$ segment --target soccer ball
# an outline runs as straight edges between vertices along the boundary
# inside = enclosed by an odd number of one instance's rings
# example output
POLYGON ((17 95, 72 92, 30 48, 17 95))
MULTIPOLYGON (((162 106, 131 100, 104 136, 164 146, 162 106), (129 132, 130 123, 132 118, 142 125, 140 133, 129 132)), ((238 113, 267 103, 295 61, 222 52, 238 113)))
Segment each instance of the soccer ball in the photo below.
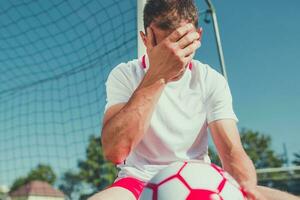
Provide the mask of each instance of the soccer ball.
POLYGON ((245 195, 236 181, 226 172, 221 168, 213 164, 209 164, 201 162, 175 162, 162 170, 151 179, 146 185, 141 195, 140 200, 246 200, 245 195))

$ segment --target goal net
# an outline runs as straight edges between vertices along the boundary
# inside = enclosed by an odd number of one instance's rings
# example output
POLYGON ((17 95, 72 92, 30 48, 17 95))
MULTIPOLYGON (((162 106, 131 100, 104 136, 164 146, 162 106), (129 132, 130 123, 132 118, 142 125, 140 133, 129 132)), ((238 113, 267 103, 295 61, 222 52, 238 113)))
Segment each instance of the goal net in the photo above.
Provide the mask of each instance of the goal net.
POLYGON ((58 188, 62 175, 70 169, 77 169, 79 160, 85 160, 87 155, 86 150, 92 136, 99 136, 102 124, 103 110, 105 102, 105 82, 108 74, 114 66, 123 61, 135 58, 137 54, 136 25, 136 1, 98 0, 70 1, 63 0, 45 1, 28 0, 20 1, 1 1, 0 12, 0 136, 0 198, 13 184, 21 186, 23 181, 28 178, 45 180, 51 183, 54 189, 58 188), (49 170, 51 177, 44 177, 42 170, 49 170), (35 176, 39 178, 31 178, 35 176))

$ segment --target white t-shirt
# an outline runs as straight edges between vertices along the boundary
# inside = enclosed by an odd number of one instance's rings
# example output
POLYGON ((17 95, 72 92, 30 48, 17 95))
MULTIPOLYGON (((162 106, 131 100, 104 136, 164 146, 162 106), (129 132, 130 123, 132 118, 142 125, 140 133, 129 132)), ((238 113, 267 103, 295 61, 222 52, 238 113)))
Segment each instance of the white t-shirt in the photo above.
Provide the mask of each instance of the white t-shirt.
MULTIPOLYGON (((205 162, 210 162, 208 155, 208 141, 207 128, 209 123, 216 120, 225 119, 231 119, 238 120, 233 110, 231 93, 227 83, 223 76, 207 65, 195 60, 193 60, 181 79, 175 82, 168 83, 164 89, 153 113, 149 128, 141 141, 126 159, 124 163, 118 165, 119 171, 118 178, 130 176, 137 178, 143 181, 148 181, 161 169, 172 162, 180 160, 202 160, 205 162)), ((111 106, 120 103, 126 103, 140 83, 149 67, 149 62, 147 56, 143 56, 145 57, 120 64, 112 70, 106 83, 107 101, 105 111, 111 106)))

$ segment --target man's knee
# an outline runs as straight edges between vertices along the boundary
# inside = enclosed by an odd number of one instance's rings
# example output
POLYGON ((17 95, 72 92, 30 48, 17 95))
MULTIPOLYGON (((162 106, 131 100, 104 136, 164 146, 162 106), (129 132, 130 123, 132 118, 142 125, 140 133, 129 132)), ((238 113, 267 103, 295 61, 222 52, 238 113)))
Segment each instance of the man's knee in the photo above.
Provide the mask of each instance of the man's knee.
POLYGON ((87 199, 90 200, 136 200, 136 199, 133 194, 129 191, 123 188, 119 187, 111 187, 95 194, 89 198, 87 199))

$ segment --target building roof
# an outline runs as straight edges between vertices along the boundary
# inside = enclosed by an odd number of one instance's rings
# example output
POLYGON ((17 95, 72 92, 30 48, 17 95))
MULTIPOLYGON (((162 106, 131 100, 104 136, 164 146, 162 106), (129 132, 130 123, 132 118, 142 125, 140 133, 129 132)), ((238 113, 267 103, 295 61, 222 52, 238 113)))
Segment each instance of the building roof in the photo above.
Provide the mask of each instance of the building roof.
POLYGON ((64 197, 64 194, 60 191, 52 187, 49 183, 41 181, 32 181, 25 185, 20 187, 20 188, 10 194, 11 197, 30 196, 38 196, 57 197, 64 197))

